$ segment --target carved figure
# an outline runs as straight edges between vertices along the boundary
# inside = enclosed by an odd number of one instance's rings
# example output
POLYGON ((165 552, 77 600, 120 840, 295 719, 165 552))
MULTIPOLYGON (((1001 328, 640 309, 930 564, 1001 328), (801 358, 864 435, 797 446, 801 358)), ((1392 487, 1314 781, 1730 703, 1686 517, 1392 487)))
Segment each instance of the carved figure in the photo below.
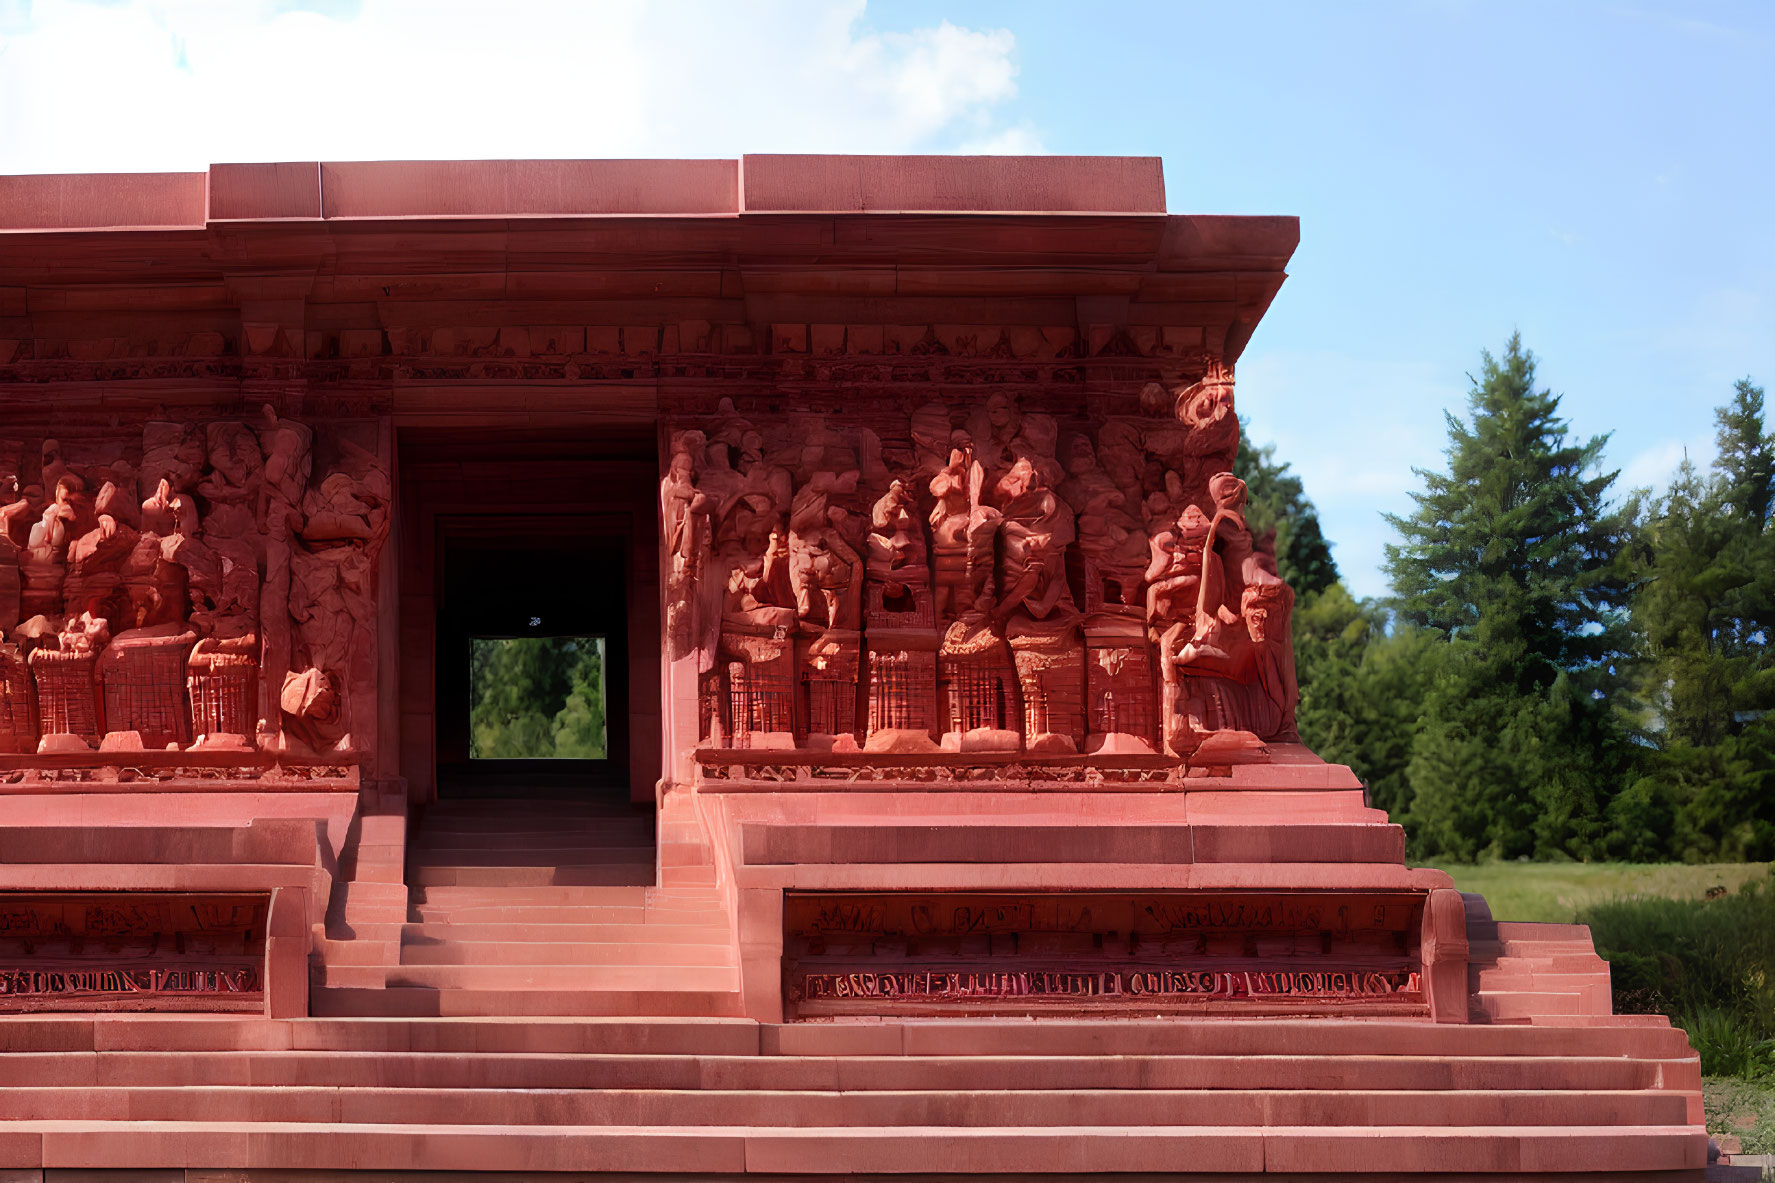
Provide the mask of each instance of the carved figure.
POLYGON ((938 657, 938 676, 944 732, 939 745, 946 751, 1016 751, 1022 746, 1016 676, 1004 636, 994 620, 996 604, 990 593, 983 594, 947 629, 938 657))
POLYGON ((1203 377, 1177 393, 1175 402, 1176 416, 1189 430, 1184 450, 1191 456, 1224 456, 1229 462, 1237 447, 1238 423, 1234 408, 1234 380, 1232 367, 1217 362, 1211 363, 1203 377))
POLYGON ((1249 735, 1243 746, 1254 747, 1264 740, 1293 738, 1293 715, 1296 697, 1291 657, 1287 650, 1293 595, 1284 583, 1259 583, 1247 587, 1241 598, 1241 631, 1217 630, 1213 636, 1185 645, 1170 669, 1179 686, 1166 717, 1166 745, 1179 754, 1194 750, 1211 734, 1228 732, 1249 735))
POLYGON ((1019 612, 1033 621, 1063 620, 1068 624, 1078 615, 1065 574, 1064 547, 1072 541, 1073 527, 1070 511, 1044 483, 1029 460, 1020 458, 1000 482, 997 491, 1003 514, 1000 535, 1003 543, 1000 618, 1019 612))
POLYGON ((19 548, 13 535, 15 523, 22 521, 29 512, 29 502, 22 496, 16 474, 0 474, 0 638, 4 638, 21 618, 21 576, 19 566, 19 548))
POLYGON ((855 632, 861 627, 864 562, 845 536, 849 513, 834 495, 855 488, 857 476, 854 472, 841 478, 830 472, 821 472, 796 496, 790 518, 790 571, 798 613, 803 622, 855 632))
POLYGON ((265 570, 260 603, 262 693, 266 695, 261 717, 261 745, 274 751, 286 748, 282 725, 285 680, 292 676, 292 633, 290 607, 293 536, 300 527, 302 499, 311 471, 312 430, 279 415, 268 405, 261 409, 260 444, 265 458, 259 494, 258 518, 264 538, 265 570))
POLYGON ((715 500, 696 485, 696 456, 705 443, 701 432, 687 431, 676 434, 667 473, 661 483, 660 500, 668 567, 666 575, 666 631, 669 656, 676 660, 689 654, 700 631, 696 619, 700 585, 709 549, 710 517, 715 500))

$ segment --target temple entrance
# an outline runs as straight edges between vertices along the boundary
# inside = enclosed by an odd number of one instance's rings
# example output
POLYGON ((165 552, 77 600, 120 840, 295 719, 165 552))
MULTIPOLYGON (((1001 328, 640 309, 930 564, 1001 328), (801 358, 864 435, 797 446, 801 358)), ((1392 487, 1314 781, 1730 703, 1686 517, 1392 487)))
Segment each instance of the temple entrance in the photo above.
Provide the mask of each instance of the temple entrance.
POLYGON ((560 797, 584 803, 652 803, 661 768, 657 522, 658 445, 651 426, 607 424, 539 432, 476 428, 402 428, 398 433, 398 531, 400 578, 400 768, 416 805, 440 799, 560 797))
POLYGON ((479 518, 445 524, 440 557, 440 595, 437 634, 438 784, 439 796, 612 796, 627 799, 629 738, 626 679, 608 673, 627 670, 626 539, 600 532, 596 519, 554 518, 539 532, 534 519, 479 518))

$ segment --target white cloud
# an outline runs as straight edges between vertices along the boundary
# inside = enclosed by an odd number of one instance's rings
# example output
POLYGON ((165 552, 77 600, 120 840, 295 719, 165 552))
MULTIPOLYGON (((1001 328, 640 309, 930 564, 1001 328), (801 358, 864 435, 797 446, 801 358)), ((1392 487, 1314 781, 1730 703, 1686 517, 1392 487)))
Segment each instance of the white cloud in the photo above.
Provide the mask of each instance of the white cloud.
POLYGON ((1703 471, 1711 465, 1716 449, 1712 431, 1703 431, 1686 438, 1662 440, 1636 454, 1621 466, 1615 488, 1622 496, 1632 489, 1649 488, 1656 495, 1664 493, 1685 456, 1703 471))
POLYGON ((862 0, 826 4, 801 0, 566 3, 388 0, 296 6, 231 0, 40 0, 22 21, 14 10, 0 24, 0 172, 194 170, 216 161, 327 159, 702 156, 778 151, 870 152, 1040 150, 1040 136, 1009 111, 1017 95, 1016 43, 1010 31, 939 25, 887 31, 873 25, 862 0))

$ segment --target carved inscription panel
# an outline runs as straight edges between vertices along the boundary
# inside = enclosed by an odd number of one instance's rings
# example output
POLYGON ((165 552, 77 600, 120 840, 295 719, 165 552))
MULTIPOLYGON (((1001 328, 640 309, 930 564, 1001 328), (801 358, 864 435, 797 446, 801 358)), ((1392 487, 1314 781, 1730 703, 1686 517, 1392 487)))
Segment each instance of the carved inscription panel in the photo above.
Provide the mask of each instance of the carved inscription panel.
POLYGON ((0 1013, 101 1010, 256 1011, 262 1009, 267 897, 250 895, 219 895, 84 893, 80 894, 0 894, 0 1013))
POLYGON ((790 893, 785 901, 785 1002, 792 1017, 879 1014, 1154 1012, 1426 1014, 1418 943, 1424 897, 1414 893, 1212 893, 1182 892, 1037 894, 790 893))

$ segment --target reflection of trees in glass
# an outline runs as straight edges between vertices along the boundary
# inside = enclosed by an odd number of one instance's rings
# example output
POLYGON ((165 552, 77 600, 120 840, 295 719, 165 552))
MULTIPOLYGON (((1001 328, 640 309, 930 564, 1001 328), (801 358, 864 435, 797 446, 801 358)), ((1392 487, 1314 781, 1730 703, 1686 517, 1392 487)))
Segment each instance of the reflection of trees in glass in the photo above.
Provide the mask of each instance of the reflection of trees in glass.
POLYGON ((603 638, 559 637, 555 638, 473 638, 471 644, 469 744, 471 759, 602 759, 607 757, 603 638))

